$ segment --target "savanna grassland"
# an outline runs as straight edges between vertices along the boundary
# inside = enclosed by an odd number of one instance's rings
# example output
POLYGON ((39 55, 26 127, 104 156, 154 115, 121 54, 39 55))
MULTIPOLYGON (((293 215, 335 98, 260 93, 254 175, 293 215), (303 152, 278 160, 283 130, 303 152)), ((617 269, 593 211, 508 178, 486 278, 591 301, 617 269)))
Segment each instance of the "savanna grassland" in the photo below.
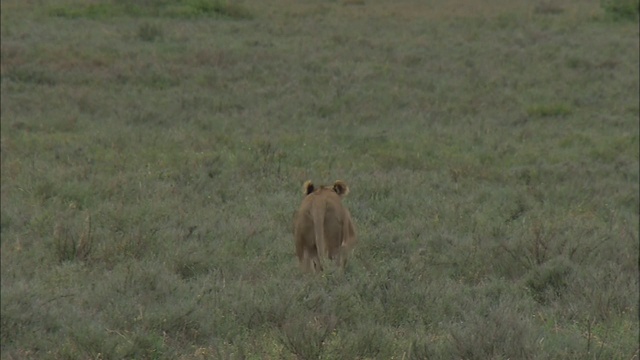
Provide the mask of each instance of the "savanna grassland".
POLYGON ((639 38, 637 1, 305 0, 243 1, 1 0, 1 359, 638 359, 639 249, 639 38), (302 200, 302 183, 309 178, 319 184, 344 179, 352 190, 344 201, 354 217, 360 241, 345 273, 331 266, 323 275, 301 274, 294 256, 291 216, 302 200))

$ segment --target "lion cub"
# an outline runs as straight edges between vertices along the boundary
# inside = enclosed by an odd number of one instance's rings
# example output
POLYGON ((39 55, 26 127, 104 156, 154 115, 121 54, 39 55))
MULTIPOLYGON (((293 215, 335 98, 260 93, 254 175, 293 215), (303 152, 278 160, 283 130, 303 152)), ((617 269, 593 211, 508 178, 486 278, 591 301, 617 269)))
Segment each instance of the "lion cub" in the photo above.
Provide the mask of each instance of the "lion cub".
POLYGON ((342 203, 342 198, 350 192, 347 184, 338 179, 332 186, 321 186, 316 188, 311 181, 306 181, 303 186, 305 196, 299 209, 294 216, 294 237, 297 257, 303 270, 316 272, 323 270, 321 258, 326 257, 335 261, 344 269, 348 257, 357 241, 353 222, 350 213, 342 203))

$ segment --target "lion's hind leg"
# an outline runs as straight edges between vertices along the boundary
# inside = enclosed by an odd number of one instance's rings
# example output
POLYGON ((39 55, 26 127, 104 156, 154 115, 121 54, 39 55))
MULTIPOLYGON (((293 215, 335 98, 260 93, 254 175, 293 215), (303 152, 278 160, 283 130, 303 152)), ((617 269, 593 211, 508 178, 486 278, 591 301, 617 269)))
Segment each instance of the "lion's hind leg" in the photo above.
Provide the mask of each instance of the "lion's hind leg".
POLYGON ((311 264, 312 262, 313 269, 312 269, 314 273, 321 272, 323 272, 323 267, 319 257, 318 258, 317 253, 315 257, 311 259, 311 264))
POLYGON ((324 271, 319 257, 316 249, 317 248, 313 247, 309 249, 304 249, 303 255, 300 264, 302 270, 306 272, 310 272, 314 273, 324 271))

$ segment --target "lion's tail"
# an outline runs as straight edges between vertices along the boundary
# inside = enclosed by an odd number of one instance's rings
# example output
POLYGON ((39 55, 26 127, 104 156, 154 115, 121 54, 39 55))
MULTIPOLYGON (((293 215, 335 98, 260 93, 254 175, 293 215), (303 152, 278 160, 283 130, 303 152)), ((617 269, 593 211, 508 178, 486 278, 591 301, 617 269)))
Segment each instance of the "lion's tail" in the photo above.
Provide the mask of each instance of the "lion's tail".
MULTIPOLYGON (((324 229, 324 223, 326 208, 326 202, 323 198, 319 203, 312 207, 312 214, 314 226, 316 247, 318 254, 318 258, 320 259, 324 256, 326 256, 325 240, 324 229)), ((321 264, 318 264, 321 269, 321 264)))

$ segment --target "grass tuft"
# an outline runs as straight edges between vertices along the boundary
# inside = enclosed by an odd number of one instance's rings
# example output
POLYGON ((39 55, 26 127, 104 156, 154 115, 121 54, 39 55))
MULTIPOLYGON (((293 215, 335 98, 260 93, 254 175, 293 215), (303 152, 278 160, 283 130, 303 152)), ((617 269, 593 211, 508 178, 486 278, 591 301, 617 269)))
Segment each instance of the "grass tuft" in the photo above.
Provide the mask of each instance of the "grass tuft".
POLYGON ((88 261, 91 254, 93 243, 91 228, 91 215, 87 214, 80 230, 72 228, 63 220, 56 223, 53 233, 53 239, 56 256, 59 262, 76 261, 88 261))
POLYGON ((163 38, 163 30, 159 25, 146 22, 141 24, 138 28, 137 36, 140 40, 148 42, 152 42, 163 38))

